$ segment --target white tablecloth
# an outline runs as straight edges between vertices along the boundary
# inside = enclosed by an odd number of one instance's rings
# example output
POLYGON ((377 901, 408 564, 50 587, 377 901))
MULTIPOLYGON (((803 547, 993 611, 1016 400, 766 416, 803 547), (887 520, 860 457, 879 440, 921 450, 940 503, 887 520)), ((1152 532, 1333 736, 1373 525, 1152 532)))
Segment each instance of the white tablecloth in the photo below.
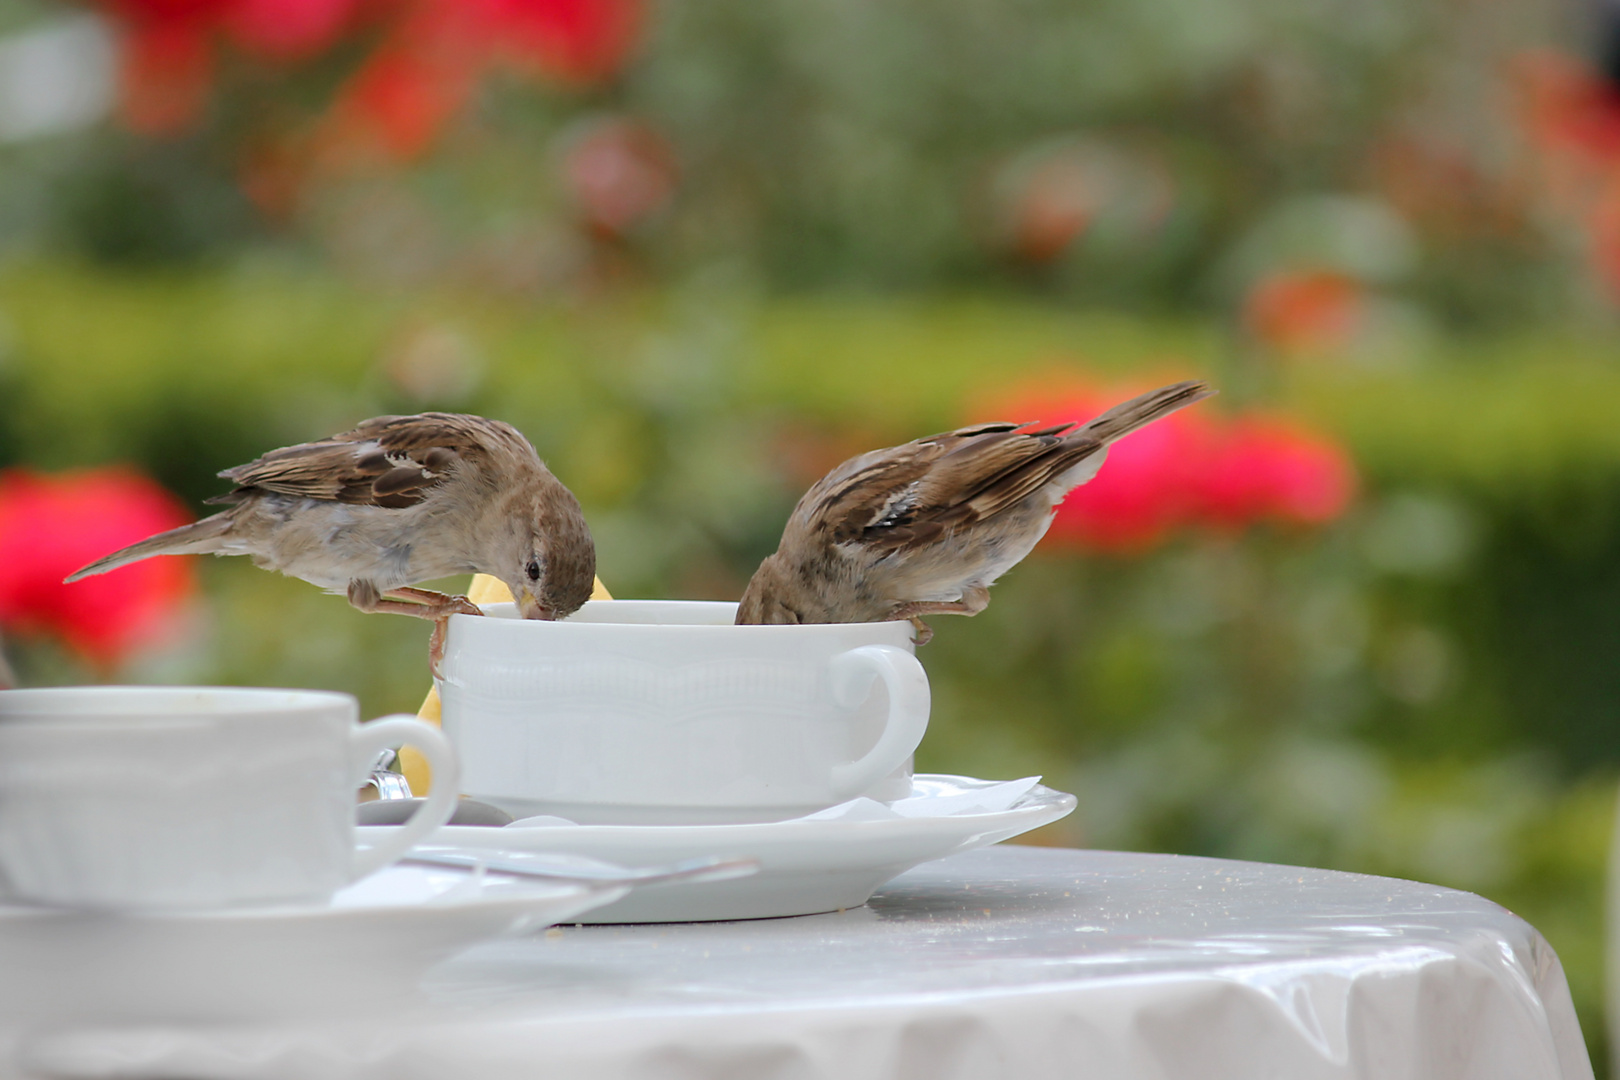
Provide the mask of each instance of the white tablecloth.
POLYGON ((1342 1078, 1573 1080, 1592 1076, 1560 964, 1539 933, 1509 912, 1472 894, 1388 879, 1209 859, 999 846, 912 870, 878 892, 869 906, 836 914, 738 923, 567 928, 479 946, 433 970, 414 1005, 385 1019, 327 1015, 299 1025, 39 1031, 19 1049, 31 1072, 59 1076, 412 1080, 856 1080, 1085 1077, 1091 1080, 1342 1078))

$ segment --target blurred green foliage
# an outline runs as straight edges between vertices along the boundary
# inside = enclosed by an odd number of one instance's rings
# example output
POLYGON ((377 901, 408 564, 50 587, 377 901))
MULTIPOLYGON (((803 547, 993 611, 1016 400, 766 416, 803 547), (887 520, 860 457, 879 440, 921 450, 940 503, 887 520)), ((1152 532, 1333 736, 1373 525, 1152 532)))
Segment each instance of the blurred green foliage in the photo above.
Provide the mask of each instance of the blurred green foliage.
MULTIPOLYGON (((315 113, 340 87, 359 43, 282 72, 224 62, 200 129, 156 142, 108 132, 0 148, 0 244, 42 244, 132 263, 211 258, 253 239, 306 249, 368 279, 419 282, 480 275, 506 288, 546 290, 573 280, 598 251, 575 233, 582 199, 559 166, 595 122, 626 116, 667 138, 679 173, 675 197, 607 245, 654 281, 707 267, 778 288, 985 289, 1158 311, 1220 307, 1244 289, 1255 251, 1290 233, 1290 258, 1339 264, 1424 304, 1423 316, 1458 325, 1498 325, 1570 311, 1583 240, 1541 202, 1529 175, 1508 64, 1519 51, 1571 41, 1578 22, 1555 0, 1472 6, 1464 16, 1442 0, 1116 0, 1078 5, 1062 0, 913 0, 875 5, 858 0, 705 0, 653 6, 645 42, 629 68, 601 86, 540 88, 520 79, 491 79, 432 154, 401 169, 344 170, 301 192, 273 228, 260 221, 235 185, 245 175, 239 151, 315 113), (1085 227, 1039 258, 1020 251, 1020 220, 1049 198, 1082 211, 1085 227), (1341 213, 1358 200, 1396 217, 1380 238, 1341 213), (1043 163, 1065 165, 1054 189, 1029 182, 1043 163)), ((0 0, 0 25, 57 10, 41 0, 0 0)))
MULTIPOLYGON (((1217 325, 1195 319, 1144 319, 970 296, 906 300, 761 298, 713 281, 542 306, 454 288, 403 296, 269 263, 213 272, 124 273, 36 260, 0 273, 5 409, 0 412, 0 461, 56 469, 116 460, 136 461, 194 503, 221 489, 213 474, 271 447, 323 435, 370 414, 444 406, 514 421, 583 500, 599 541, 601 576, 618 595, 735 598, 812 472, 851 452, 957 423, 988 393, 1019 379, 1147 370, 1206 372, 1299 413, 1346 439, 1365 473, 1357 508, 1326 532, 1186 536, 1143 558, 1040 551, 997 586, 993 605, 975 620, 940 618, 924 659, 935 687, 935 717, 918 766, 988 776, 1039 774, 1081 796, 1081 810, 1045 840, 1303 863, 1426 879, 1482 892, 1526 915, 1560 950, 1593 1045, 1601 1045, 1601 884, 1620 748, 1620 622, 1620 373, 1598 340, 1547 334, 1443 341, 1402 373, 1339 364, 1274 369, 1231 349, 1217 325), (415 396, 411 356, 444 364, 443 398, 415 396)), ((359 694, 368 715, 414 709, 424 688, 424 625, 354 612, 341 600, 230 559, 203 566, 207 601, 184 645, 142 658, 127 675, 138 679, 331 687, 359 694)), ((22 653, 24 679, 59 682, 86 676, 66 658, 39 648, 22 653)))

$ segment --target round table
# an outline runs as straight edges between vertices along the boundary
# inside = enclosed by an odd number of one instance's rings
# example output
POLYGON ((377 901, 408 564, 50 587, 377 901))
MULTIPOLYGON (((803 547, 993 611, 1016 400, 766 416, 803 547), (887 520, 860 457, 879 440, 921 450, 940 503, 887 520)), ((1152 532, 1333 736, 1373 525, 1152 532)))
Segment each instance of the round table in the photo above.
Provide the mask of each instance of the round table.
POLYGON ((383 1017, 321 1016, 294 1025, 45 1032, 22 1055, 30 1069, 62 1076, 424 1080, 763 1080, 1048 1077, 1215 1080, 1226 1077, 1571 1080, 1593 1076, 1559 962, 1539 933, 1505 909, 1471 894, 1416 883, 1318 870, 1185 857, 1001 846, 920 866, 883 887, 866 907, 820 916, 729 923, 567 927, 480 945, 431 971, 412 1005, 383 1017))

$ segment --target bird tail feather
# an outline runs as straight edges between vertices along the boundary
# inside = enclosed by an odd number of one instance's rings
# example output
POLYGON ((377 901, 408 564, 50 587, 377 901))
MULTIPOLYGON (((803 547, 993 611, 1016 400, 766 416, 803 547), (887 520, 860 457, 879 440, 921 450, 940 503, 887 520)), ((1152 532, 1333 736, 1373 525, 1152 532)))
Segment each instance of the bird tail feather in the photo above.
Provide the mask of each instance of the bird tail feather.
POLYGON ((1206 382, 1199 380, 1187 380, 1151 391, 1112 408, 1077 429, 1068 436, 1097 440, 1105 445, 1143 426, 1216 393, 1206 382))
POLYGON ((153 536, 103 557, 74 572, 63 580, 70 583, 85 577, 104 573, 156 555, 212 553, 219 550, 221 537, 226 533, 230 523, 228 513, 222 513, 153 536))

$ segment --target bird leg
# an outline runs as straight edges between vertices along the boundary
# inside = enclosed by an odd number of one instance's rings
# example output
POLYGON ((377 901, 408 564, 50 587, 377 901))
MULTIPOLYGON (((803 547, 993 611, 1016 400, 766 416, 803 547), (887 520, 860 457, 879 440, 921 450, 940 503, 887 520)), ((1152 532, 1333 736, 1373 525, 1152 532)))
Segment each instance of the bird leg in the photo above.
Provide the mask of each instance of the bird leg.
POLYGON ((384 597, 415 602, 415 606, 428 610, 410 613, 426 618, 441 619, 453 614, 483 615, 482 610, 464 595, 453 596, 430 590, 407 586, 388 591, 384 597))
POLYGON ((917 632, 913 640, 917 646, 928 644, 933 635, 933 630, 919 616, 931 614, 958 614, 971 617, 988 607, 989 599, 988 587, 980 586, 969 586, 963 590, 961 598, 956 601, 915 601, 897 605, 888 615, 888 619, 897 621, 903 619, 911 621, 917 632))
POLYGON ((453 614, 483 615, 482 611, 465 596, 452 596, 434 591, 407 586, 380 593, 371 582, 362 580, 351 581, 347 591, 347 598, 354 607, 365 612, 387 612, 437 620, 453 614))
POLYGON ((448 616, 434 620, 429 642, 429 668, 431 677, 436 680, 441 679, 441 668, 445 650, 448 621, 448 616))
POLYGON ((440 678, 444 654, 449 616, 453 614, 469 614, 482 616, 483 612, 465 596, 449 596, 429 590, 406 586, 391 591, 385 596, 396 598, 396 602, 411 603, 406 598, 418 598, 423 602, 411 605, 427 610, 421 617, 433 618, 434 625, 429 642, 429 672, 435 680, 440 678))
POLYGON ((465 596, 452 596, 431 590, 407 586, 380 593, 369 581, 355 580, 350 583, 346 594, 352 605, 362 611, 395 613, 434 620, 434 626, 429 643, 429 668, 434 678, 439 678, 444 652, 448 617, 453 614, 483 615, 482 611, 465 596))

